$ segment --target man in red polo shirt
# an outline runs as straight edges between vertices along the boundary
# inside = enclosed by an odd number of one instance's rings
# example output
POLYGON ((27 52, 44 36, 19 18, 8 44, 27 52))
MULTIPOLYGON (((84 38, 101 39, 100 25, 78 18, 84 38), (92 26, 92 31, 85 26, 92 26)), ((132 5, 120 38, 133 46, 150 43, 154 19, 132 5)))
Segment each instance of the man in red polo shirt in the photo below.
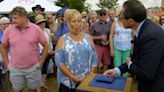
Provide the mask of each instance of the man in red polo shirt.
POLYGON ((108 41, 110 31, 111 23, 111 22, 106 21, 107 17, 107 15, 106 10, 102 9, 104 10, 101 10, 99 14, 100 16, 99 20, 93 25, 91 27, 91 35, 94 41, 95 46, 98 57, 98 72, 101 73, 101 69, 103 66, 103 71, 107 70, 109 65, 111 65, 110 55, 109 51, 110 52, 108 41))
POLYGON ((21 92, 23 91, 24 81, 27 80, 27 85, 29 89, 29 92, 37 92, 37 89, 43 84, 42 81, 41 75, 40 68, 44 62, 48 52, 48 45, 46 39, 43 34, 40 28, 36 25, 32 23, 30 23, 28 19, 26 10, 22 7, 16 7, 11 11, 12 21, 12 25, 11 25, 5 30, 2 41, 2 54, 3 62, 6 67, 8 67, 10 74, 10 78, 13 88, 15 92, 21 92), (38 45, 39 43, 43 45, 43 50, 41 58, 39 56, 39 50, 38 45), (8 58, 7 51, 9 46, 10 48, 10 58, 8 58))

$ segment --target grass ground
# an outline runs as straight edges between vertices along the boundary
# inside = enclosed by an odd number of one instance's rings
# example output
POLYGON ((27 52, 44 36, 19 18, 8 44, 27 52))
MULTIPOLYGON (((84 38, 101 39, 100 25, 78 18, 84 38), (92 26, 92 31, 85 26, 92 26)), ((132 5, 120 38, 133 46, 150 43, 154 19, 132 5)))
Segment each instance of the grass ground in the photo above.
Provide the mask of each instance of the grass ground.
MULTIPOLYGON (((47 84, 49 88, 50 89, 46 90, 45 89, 41 88, 41 92, 57 92, 57 87, 56 78, 53 76, 49 76, 47 80, 47 84)), ((134 79, 133 78, 132 89, 131 87, 131 92, 137 92, 137 81, 134 79)), ((6 90, 0 90, 0 92, 13 92, 10 84, 8 80, 7 82, 7 86, 6 90)), ((26 87, 24 91, 24 92, 28 92, 26 87)))

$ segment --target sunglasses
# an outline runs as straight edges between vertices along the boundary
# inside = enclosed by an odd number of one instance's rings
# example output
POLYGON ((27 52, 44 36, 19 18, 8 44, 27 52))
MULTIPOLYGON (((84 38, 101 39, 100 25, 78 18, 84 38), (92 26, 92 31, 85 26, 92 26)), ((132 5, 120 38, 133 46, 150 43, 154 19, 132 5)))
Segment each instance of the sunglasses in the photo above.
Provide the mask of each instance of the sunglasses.
POLYGON ((37 11, 43 11, 40 9, 34 9, 37 11))
POLYGON ((41 24, 45 23, 45 21, 38 23, 38 25, 41 24))
POLYGON ((47 17, 48 20, 54 18, 52 17, 47 17))
POLYGON ((100 16, 106 16, 106 13, 100 13, 100 16))
POLYGON ((119 17, 120 20, 125 19, 124 17, 119 17))
POLYGON ((11 23, 3 23, 0 25, 9 25, 11 23))
POLYGON ((82 18, 86 18, 88 16, 82 16, 82 18))
POLYGON ((161 20, 164 20, 164 18, 161 18, 161 20))

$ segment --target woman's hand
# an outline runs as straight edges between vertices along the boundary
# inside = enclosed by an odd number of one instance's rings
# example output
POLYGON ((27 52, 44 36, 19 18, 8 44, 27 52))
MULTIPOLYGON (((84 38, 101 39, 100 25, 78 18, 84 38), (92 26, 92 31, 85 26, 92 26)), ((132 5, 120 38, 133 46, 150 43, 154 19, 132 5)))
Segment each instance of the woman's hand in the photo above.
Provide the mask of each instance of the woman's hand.
POLYGON ((80 83, 82 79, 80 76, 72 76, 72 78, 69 78, 76 83, 80 83))
POLYGON ((81 83, 86 77, 74 76, 70 79, 76 83, 81 83))

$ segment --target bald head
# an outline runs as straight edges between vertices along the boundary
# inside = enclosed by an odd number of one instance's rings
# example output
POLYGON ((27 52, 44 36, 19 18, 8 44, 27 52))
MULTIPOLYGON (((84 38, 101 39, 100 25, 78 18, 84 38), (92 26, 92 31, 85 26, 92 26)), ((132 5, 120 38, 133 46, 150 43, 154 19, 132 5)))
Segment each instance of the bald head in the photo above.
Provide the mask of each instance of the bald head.
POLYGON ((113 22, 114 21, 115 13, 116 13, 114 8, 110 8, 109 10, 108 8, 108 17, 111 19, 109 20, 113 22))

